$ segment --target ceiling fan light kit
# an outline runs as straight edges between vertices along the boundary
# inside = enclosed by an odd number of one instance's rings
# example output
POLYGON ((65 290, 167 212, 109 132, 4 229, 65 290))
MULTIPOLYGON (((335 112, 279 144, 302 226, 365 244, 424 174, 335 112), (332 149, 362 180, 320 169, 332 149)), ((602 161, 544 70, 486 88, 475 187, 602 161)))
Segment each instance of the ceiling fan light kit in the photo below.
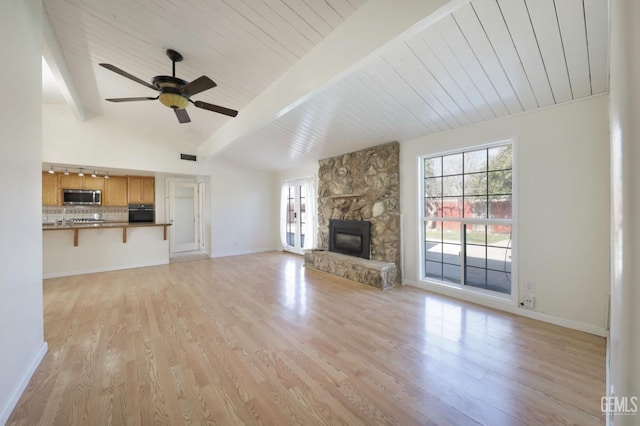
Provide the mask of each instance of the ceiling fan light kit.
POLYGON ((219 113, 233 117, 237 116, 238 111, 220 106, 200 101, 194 101, 190 99, 191 96, 212 88, 216 86, 216 83, 208 77, 204 75, 190 82, 180 79, 175 76, 175 64, 183 59, 182 55, 175 50, 169 49, 165 52, 172 62, 172 76, 167 76, 161 75, 153 77, 151 84, 128 73, 110 64, 100 63, 99 65, 122 76, 161 93, 156 97, 112 98, 106 100, 112 102, 125 102, 155 100, 159 99, 162 104, 173 109, 179 122, 186 123, 191 121, 189 116, 185 108, 191 103, 195 106, 199 108, 219 113))

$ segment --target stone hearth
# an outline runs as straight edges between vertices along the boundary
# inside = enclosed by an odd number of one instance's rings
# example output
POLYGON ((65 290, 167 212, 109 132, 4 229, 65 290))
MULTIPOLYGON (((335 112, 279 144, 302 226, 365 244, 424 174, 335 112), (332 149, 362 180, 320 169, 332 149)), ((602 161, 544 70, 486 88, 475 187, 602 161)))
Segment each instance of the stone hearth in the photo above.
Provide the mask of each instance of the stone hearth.
POLYGON ((399 142, 392 142, 355 152, 319 161, 318 202, 318 251, 312 251, 305 255, 305 265, 360 282, 382 288, 401 282, 399 188, 399 142), (371 263, 367 264, 368 259, 360 259, 343 255, 334 256, 324 254, 328 247, 329 219, 358 220, 366 220, 371 222, 371 263), (371 274, 377 269, 385 276, 372 279, 371 274), (386 284, 378 286, 372 282, 379 282, 386 284), (324 265, 322 269, 315 265, 324 265), (393 274, 389 269, 393 265, 393 274), (382 262, 377 267, 375 262, 382 262), (314 253, 320 257, 316 260, 314 253))
POLYGON ((356 257, 328 251, 312 250, 305 251, 305 266, 365 284, 382 289, 383 290, 393 286, 395 282, 397 272, 395 264, 390 262, 384 262, 356 257))

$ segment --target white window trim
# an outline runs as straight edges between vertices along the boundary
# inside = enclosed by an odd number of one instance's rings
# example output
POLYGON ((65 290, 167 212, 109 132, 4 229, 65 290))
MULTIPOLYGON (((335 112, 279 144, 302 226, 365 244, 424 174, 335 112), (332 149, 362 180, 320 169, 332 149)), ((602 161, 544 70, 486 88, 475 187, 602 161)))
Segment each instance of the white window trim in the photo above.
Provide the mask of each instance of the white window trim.
POLYGON ((518 146, 516 137, 483 144, 463 146, 452 150, 435 152, 421 155, 417 157, 418 169, 418 210, 417 214, 419 234, 418 245, 417 279, 420 286, 435 291, 441 291, 454 297, 465 295, 461 298, 473 301, 477 297, 480 301, 491 302, 497 302, 496 306, 506 303, 517 306, 519 298, 517 245, 518 237, 518 171, 517 158, 518 146), (512 149, 512 216, 511 220, 499 219, 486 219, 466 218, 456 219, 438 218, 439 221, 453 221, 461 223, 502 224, 510 224, 512 228, 511 243, 511 295, 503 294, 493 291, 470 286, 431 279, 425 276, 424 225, 426 218, 424 211, 424 159, 433 157, 443 156, 499 146, 511 143, 512 149))

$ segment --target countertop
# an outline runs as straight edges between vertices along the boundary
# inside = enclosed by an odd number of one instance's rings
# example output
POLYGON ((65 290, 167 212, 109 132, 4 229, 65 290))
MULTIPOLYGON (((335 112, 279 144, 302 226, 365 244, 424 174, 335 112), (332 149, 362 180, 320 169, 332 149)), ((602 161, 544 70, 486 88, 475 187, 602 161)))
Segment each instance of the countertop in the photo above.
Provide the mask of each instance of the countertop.
POLYGON ((42 228, 43 231, 48 231, 69 230, 73 231, 73 245, 78 246, 79 237, 78 236, 80 230, 93 229, 118 228, 122 228, 122 242, 127 243, 127 230, 131 228, 156 227, 163 227, 163 239, 167 241, 167 227, 171 226, 171 223, 140 223, 118 222, 112 222, 106 221, 104 222, 84 222, 72 223, 68 222, 64 223, 43 223, 42 228))
POLYGON ((61 223, 43 223, 42 226, 43 231, 57 230, 74 229, 110 228, 119 228, 144 227, 171 226, 171 223, 140 223, 118 222, 104 221, 106 222, 85 222, 73 223, 67 222, 63 224, 61 223))

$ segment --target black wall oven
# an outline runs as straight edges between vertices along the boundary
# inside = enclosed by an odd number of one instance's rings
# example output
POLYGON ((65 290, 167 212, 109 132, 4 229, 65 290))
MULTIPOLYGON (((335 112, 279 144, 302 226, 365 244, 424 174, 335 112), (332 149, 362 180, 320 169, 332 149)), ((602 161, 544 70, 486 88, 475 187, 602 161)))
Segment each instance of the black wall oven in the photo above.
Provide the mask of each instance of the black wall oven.
POLYGON ((155 213, 154 204, 129 204, 129 223, 154 223, 155 219, 155 213))

